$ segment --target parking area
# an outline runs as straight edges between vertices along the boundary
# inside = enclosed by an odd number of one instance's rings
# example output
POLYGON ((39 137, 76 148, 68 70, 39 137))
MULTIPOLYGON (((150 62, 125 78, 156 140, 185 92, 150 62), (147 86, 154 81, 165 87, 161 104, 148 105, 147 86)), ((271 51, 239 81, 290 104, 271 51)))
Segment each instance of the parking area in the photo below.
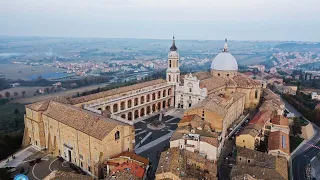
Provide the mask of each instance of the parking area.
POLYGON ((40 159, 28 161, 23 163, 16 167, 16 171, 12 173, 12 178, 16 175, 21 173, 26 175, 30 180, 41 180, 53 171, 55 170, 79 173, 78 171, 70 166, 68 162, 65 161, 54 156, 48 155, 40 159))

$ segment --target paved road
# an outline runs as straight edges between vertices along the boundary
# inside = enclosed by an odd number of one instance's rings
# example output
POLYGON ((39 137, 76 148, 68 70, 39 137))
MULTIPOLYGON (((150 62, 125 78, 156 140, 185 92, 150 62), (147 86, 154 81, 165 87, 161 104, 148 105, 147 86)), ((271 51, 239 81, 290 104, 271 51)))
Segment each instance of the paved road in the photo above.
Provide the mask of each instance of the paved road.
MULTIPOLYGON (((309 164, 311 159, 315 156, 320 152, 320 149, 314 148, 309 147, 308 145, 303 145, 310 148, 307 149, 307 150, 293 158, 292 161, 292 179, 295 180, 305 180, 306 178, 306 171, 305 171, 307 164, 309 164)), ((320 141, 314 145, 320 146, 320 141)))
MULTIPOLYGON (((320 128, 313 124, 312 124, 316 133, 312 139, 307 142, 308 144, 303 144, 295 153, 292 157, 292 166, 291 164, 292 175, 291 179, 296 180, 305 180, 306 174, 305 170, 307 165, 308 164, 309 164, 311 159, 318 153, 320 152, 320 149, 310 147, 309 144, 320 146, 320 128)), ((291 105, 285 100, 282 97, 282 101, 285 103, 285 107, 296 116, 302 116, 300 112, 291 105)))

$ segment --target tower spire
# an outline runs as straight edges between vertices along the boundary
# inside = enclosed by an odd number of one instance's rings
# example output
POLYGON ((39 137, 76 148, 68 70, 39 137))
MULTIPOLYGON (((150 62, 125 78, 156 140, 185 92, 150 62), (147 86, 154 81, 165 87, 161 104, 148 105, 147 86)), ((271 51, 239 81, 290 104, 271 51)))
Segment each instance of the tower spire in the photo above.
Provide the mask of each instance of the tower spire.
POLYGON ((175 36, 173 36, 172 45, 170 48, 170 51, 177 51, 177 48, 175 44, 175 36))
POLYGON ((224 48, 222 52, 228 52, 228 48, 227 39, 225 39, 225 41, 224 48))

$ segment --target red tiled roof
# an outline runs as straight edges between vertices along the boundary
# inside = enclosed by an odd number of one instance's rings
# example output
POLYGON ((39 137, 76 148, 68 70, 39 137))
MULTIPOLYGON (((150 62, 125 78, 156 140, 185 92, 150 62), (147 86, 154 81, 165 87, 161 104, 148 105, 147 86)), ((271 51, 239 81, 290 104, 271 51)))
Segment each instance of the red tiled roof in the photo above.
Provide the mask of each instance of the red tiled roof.
POLYGON ((268 140, 268 150, 280 150, 289 155, 290 153, 290 148, 289 135, 284 133, 280 131, 276 131, 274 132, 270 132, 268 140))
POLYGON ((277 125, 285 126, 289 126, 288 118, 285 117, 281 115, 276 115, 275 117, 271 119, 271 123, 277 125))
POLYGON ((124 151, 126 152, 123 152, 117 155, 110 159, 121 157, 121 156, 130 157, 132 159, 142 163, 146 166, 149 165, 149 160, 147 160, 147 159, 136 154, 132 152, 124 151))
POLYGON ((268 111, 261 111, 257 113, 254 117, 249 123, 250 124, 264 124, 270 117, 271 119, 272 113, 273 112, 268 111))
POLYGON ((143 176, 145 171, 146 170, 137 164, 132 162, 129 163, 124 163, 116 167, 112 170, 112 173, 116 173, 118 171, 126 171, 136 176, 136 177, 143 178, 143 176))

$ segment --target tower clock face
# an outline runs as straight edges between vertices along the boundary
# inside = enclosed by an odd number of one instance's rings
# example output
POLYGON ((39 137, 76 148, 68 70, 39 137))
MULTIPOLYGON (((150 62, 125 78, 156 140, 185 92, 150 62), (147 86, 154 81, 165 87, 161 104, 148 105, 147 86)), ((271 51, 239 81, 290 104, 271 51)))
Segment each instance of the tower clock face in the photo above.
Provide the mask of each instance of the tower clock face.
POLYGON ((187 87, 192 87, 194 85, 191 83, 186 84, 189 86, 187 87))

